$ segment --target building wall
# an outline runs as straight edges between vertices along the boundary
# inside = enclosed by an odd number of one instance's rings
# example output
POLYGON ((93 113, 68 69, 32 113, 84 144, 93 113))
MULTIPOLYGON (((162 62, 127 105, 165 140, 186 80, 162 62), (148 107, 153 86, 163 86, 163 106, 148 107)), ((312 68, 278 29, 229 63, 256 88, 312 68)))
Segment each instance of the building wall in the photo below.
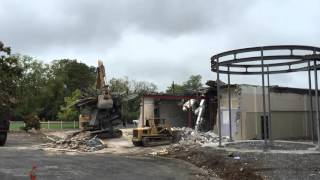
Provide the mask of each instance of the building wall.
POLYGON ((161 100, 159 104, 160 119, 161 118, 163 118, 169 120, 170 124, 171 122, 172 127, 187 127, 188 125, 188 111, 183 111, 182 109, 182 105, 179 103, 182 101, 176 100, 161 100))
POLYGON ((143 101, 141 103, 140 113, 139 122, 139 127, 143 127, 145 125, 146 119, 153 119, 154 117, 154 99, 152 98, 143 98, 143 101), (142 108, 143 107, 145 108, 142 108))
MULTIPOLYGON (((173 128, 174 127, 187 127, 188 125, 188 111, 183 111, 182 108, 181 100, 160 100, 159 105, 159 112, 160 118, 169 120, 173 128)), ((145 125, 146 119, 151 119, 155 117, 154 111, 155 107, 155 100, 152 98, 143 98, 143 102, 141 103, 140 114, 139 123, 139 127, 141 127, 145 125), (144 106, 144 109, 141 108, 144 106)))
MULTIPOLYGON (((239 92, 237 88, 231 88, 231 111, 232 135, 233 137, 237 136, 240 132, 238 131, 242 129, 239 127, 240 123, 239 113, 240 109, 239 97, 239 92)), ((221 94, 220 107, 221 105, 221 111, 220 115, 222 124, 222 136, 228 136, 230 135, 229 130, 229 107, 228 94, 228 90, 226 89, 222 89, 221 94)), ((217 126, 214 127, 214 132, 218 134, 218 130, 219 122, 217 122, 217 126)))
MULTIPOLYGON (((307 94, 300 94, 285 92, 287 93, 277 93, 271 92, 270 97, 271 95, 271 138, 276 139, 302 138, 311 137, 311 120, 308 116, 309 102, 309 98, 307 94)), ((238 104, 238 110, 232 106, 232 112, 236 114, 232 116, 232 122, 235 127, 234 134, 235 139, 261 139, 261 116, 263 115, 262 94, 262 87, 245 85, 240 85, 240 89, 233 89, 232 104, 238 104)), ((221 104, 222 116, 223 118, 223 111, 225 109, 228 98, 227 93, 227 89, 223 89, 222 92, 221 104)), ((268 103, 267 88, 265 89, 266 95, 266 110, 268 114, 268 103)))
MULTIPOLYGON (((307 112, 290 112, 279 111, 273 112, 271 114, 272 119, 271 120, 271 139, 297 139, 302 138, 311 137, 311 120, 307 118, 307 112)), ((244 121, 243 126, 247 129, 243 131, 243 135, 241 139, 262 139, 262 133, 261 116, 264 114, 260 112, 247 112, 244 121)))

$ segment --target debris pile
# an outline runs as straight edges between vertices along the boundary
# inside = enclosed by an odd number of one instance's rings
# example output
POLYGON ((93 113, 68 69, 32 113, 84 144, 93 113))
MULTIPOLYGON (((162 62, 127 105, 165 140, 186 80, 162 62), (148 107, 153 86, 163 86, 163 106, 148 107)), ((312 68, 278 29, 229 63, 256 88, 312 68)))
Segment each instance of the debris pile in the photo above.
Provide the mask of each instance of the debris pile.
POLYGON ((173 130, 177 132, 177 135, 176 135, 179 140, 179 144, 199 144, 201 145, 211 143, 215 143, 219 141, 219 137, 213 131, 203 132, 196 131, 192 129, 187 127, 182 127, 184 128, 173 128, 173 130))
POLYGON ((99 138, 90 136, 90 132, 80 132, 67 136, 66 138, 62 139, 57 139, 57 137, 53 138, 48 138, 52 140, 52 142, 44 145, 47 148, 55 148, 61 150, 69 150, 85 152, 91 152, 95 151, 100 150, 106 147, 106 145, 99 138))

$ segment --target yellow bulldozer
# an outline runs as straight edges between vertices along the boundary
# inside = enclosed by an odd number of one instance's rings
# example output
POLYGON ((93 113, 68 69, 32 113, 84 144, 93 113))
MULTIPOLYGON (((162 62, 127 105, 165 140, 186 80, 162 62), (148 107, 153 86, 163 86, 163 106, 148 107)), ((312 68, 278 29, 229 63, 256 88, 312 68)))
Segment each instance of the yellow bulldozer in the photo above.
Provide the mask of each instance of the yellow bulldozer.
POLYGON ((173 137, 170 122, 164 119, 147 119, 146 121, 146 125, 143 127, 134 128, 133 131, 133 136, 132 141, 135 146, 154 146, 168 144, 172 143, 173 139, 173 137))

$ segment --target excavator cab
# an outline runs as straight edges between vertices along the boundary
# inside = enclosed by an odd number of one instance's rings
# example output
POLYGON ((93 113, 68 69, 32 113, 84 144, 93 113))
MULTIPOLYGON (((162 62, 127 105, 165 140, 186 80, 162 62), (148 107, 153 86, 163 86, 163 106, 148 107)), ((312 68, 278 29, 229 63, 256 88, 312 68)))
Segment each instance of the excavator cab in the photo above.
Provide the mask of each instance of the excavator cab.
POLYGON ((170 122, 164 119, 148 119, 146 120, 146 124, 144 127, 136 128, 133 129, 133 136, 132 141, 135 146, 154 146, 168 144, 172 143, 173 136, 172 135, 171 127, 170 122))

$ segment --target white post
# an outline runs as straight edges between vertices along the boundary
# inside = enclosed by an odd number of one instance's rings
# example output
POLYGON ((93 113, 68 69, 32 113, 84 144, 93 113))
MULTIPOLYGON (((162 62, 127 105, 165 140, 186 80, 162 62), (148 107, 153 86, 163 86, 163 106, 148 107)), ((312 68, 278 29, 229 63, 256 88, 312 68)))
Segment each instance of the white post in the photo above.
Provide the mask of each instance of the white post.
POLYGON ((203 118, 202 117, 203 113, 205 106, 204 108, 205 104, 204 106, 205 101, 203 98, 200 102, 199 108, 197 109, 198 111, 198 115, 195 128, 196 133, 199 129, 199 127, 202 122, 203 118))

